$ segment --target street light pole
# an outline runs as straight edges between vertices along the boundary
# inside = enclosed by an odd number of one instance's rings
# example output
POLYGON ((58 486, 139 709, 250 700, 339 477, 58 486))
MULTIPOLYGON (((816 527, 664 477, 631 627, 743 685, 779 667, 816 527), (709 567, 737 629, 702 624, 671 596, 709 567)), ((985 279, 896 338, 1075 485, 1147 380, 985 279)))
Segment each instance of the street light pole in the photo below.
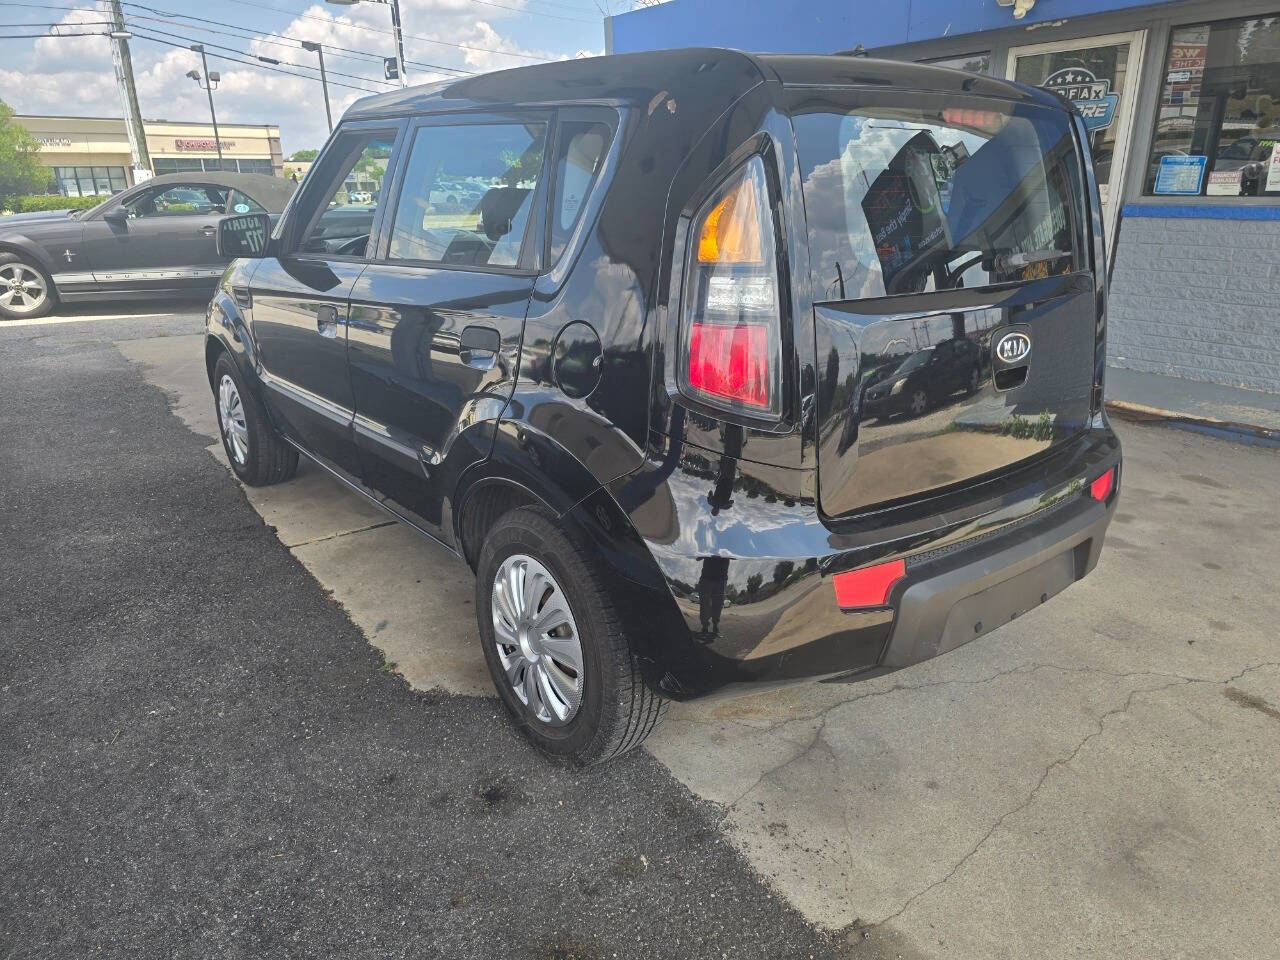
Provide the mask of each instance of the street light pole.
POLYGON ((309 41, 302 41, 302 47, 308 51, 317 53, 319 60, 319 71, 322 84, 326 116, 329 132, 332 133, 332 119, 328 87, 323 55, 323 48, 320 43, 309 41))
MULTIPOLYGON (((402 87, 407 85, 405 65, 403 37, 400 13, 399 0, 368 0, 372 2, 390 6, 396 54, 396 59, 400 84, 402 87)), ((353 6, 362 0, 326 0, 326 2, 340 6, 353 6)))
POLYGON ((218 78, 211 74, 208 69, 206 53, 203 44, 192 44, 190 49, 200 54, 202 62, 204 82, 202 84, 198 75, 195 79, 207 92, 213 130, 218 159, 218 167, 220 171, 225 170, 222 151, 212 93, 218 78))

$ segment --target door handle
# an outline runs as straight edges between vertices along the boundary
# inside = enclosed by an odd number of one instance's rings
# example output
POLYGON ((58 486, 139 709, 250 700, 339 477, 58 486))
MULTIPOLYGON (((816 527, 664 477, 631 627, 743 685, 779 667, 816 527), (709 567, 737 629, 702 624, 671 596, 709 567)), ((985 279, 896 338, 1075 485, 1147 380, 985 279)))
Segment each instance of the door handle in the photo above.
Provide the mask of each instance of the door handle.
POLYGON ((204 225, 199 228, 199 230, 205 237, 211 237, 215 235, 217 231, 216 225, 204 225))
POLYGON ((321 336, 332 339, 337 338, 337 329, 341 321, 335 306, 327 304, 323 304, 317 307, 316 320, 317 331, 321 336))
POLYGON ((474 325, 464 328, 461 335, 459 347, 459 359, 465 365, 482 370, 492 369, 496 362, 501 345, 501 336, 497 330, 489 326, 474 325))

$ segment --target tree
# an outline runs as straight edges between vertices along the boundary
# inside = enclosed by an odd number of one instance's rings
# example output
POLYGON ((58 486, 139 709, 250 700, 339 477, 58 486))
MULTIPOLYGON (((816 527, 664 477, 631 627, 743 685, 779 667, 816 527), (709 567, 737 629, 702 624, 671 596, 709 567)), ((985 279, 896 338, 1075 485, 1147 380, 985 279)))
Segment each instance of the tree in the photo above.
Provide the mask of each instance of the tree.
POLYGON ((39 162, 39 144, 23 127, 13 122, 14 110, 0 99, 0 197, 9 197, 46 191, 50 180, 50 171, 39 162))
POLYGON ((318 154, 318 149, 303 149, 295 151, 289 159, 296 162, 311 161, 315 160, 318 154))

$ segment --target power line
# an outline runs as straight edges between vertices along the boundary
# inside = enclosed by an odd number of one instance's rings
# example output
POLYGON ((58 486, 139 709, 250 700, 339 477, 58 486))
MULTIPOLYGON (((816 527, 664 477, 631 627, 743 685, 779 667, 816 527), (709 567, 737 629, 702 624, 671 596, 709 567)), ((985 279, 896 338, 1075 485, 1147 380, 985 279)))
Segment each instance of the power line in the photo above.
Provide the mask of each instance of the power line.
POLYGON ((527 8, 512 7, 489 0, 472 0, 472 2, 515 12, 567 21, 593 24, 597 21, 582 18, 572 17, 545 12, 541 10, 531 10, 527 8))
MULTIPOLYGON (((298 19, 312 20, 334 26, 342 26, 394 37, 393 31, 335 19, 302 13, 286 8, 261 3, 256 0, 225 0, 229 2, 260 9, 268 9, 289 14, 298 19)), ((480 52, 497 54, 540 62, 549 62, 544 58, 533 55, 438 40, 434 38, 405 33, 403 38, 480 52)))
MULTIPOLYGON (((298 79, 302 79, 314 82, 320 82, 318 77, 297 73, 252 60, 238 58, 219 53, 208 53, 209 57, 252 67, 262 70, 278 73, 298 79)), ((189 50, 189 44, 180 43, 134 31, 134 37, 178 49, 189 50)), ((365 93, 378 93, 383 91, 353 85, 348 83, 332 82, 331 86, 343 87, 365 93)))
POLYGON ((54 34, 50 33, 30 34, 0 34, 0 39, 29 39, 83 37, 106 37, 109 35, 105 32, 85 32, 81 33, 70 33, 54 34))
MULTIPOLYGON (((332 27, 344 27, 394 37, 393 31, 328 17, 316 16, 251 0, 225 0, 229 2, 260 9, 267 9, 291 15, 295 18, 323 23, 332 27)), ((404 34, 404 38, 476 52, 496 54, 538 62, 550 62, 545 58, 529 54, 439 40, 419 35, 404 34)), ((52 9, 101 14, 100 10, 82 7, 26 2, 19 0, 0 0, 0 6, 12 6, 48 10, 52 9)), ((254 29, 160 9, 124 0, 125 6, 165 15, 182 17, 253 32, 254 29)), ((471 72, 449 67, 407 60, 409 64, 437 69, 454 70, 465 73, 471 72)), ((326 50, 331 48, 325 44, 326 50)))
MULTIPOLYGON (((261 31, 225 22, 178 12, 165 10, 125 0, 125 6, 163 15, 240 31, 250 37, 230 33, 225 30, 209 30, 242 39, 252 39, 279 45, 296 46, 302 44, 303 39, 266 31, 261 31)), ((353 59, 364 58, 381 63, 386 55, 343 47, 324 43, 325 51, 339 51, 353 59)), ((460 68, 418 61, 405 61, 416 66, 438 71, 472 75, 473 72, 460 68)), ((206 29, 187 23, 162 19, 131 13, 132 18, 156 20, 191 29, 206 29)))
MULTIPOLYGON (((376 83, 392 86, 396 86, 383 79, 345 73, 329 70, 328 74, 332 76, 338 76, 367 83, 376 83)), ((204 47, 223 50, 253 59, 262 60, 257 55, 248 51, 215 43, 205 42, 204 47)), ((187 41, 188 47, 193 41, 189 38, 178 34, 152 27, 144 27, 148 31, 168 37, 187 41)), ((306 64, 284 61, 276 61, 276 65, 314 71, 319 68, 306 64)))

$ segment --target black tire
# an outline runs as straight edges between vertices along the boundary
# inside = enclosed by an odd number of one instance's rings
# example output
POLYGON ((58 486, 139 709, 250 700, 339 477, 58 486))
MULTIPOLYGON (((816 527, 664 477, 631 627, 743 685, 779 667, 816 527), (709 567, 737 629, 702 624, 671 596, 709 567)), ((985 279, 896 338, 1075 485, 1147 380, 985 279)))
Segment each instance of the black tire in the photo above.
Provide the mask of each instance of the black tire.
POLYGON ((223 352, 215 363, 213 380, 214 404, 224 449, 233 470, 242 481, 251 486, 264 486, 280 483, 293 477, 297 470, 298 454, 273 428, 256 396, 246 388, 239 371, 229 355, 223 352), (234 385, 243 415, 247 444, 243 457, 239 456, 221 408, 220 389, 224 378, 229 378, 234 385))
MULTIPOLYGON (((44 287, 45 295, 42 302, 29 309, 12 309, 0 302, 0 319, 8 320, 37 318, 49 314, 57 306, 58 300, 56 288, 51 278, 45 270, 29 258, 16 253, 4 252, 0 254, 0 272, 10 265, 17 266, 38 276, 44 287)), ((0 295, 7 291, 7 285, 0 281, 0 295)))
POLYGON ((668 702, 646 685, 633 655, 623 619, 598 572, 599 566, 540 509, 520 508, 501 516, 487 535, 477 564, 476 607, 483 650, 495 687, 518 728, 544 755, 578 766, 588 766, 613 759, 640 745, 659 726, 668 702), (581 704, 568 722, 558 726, 542 721, 516 694, 499 658, 491 604, 496 574, 508 558, 518 555, 530 557, 546 568, 564 594, 577 627, 583 662, 581 704))

